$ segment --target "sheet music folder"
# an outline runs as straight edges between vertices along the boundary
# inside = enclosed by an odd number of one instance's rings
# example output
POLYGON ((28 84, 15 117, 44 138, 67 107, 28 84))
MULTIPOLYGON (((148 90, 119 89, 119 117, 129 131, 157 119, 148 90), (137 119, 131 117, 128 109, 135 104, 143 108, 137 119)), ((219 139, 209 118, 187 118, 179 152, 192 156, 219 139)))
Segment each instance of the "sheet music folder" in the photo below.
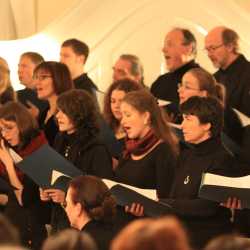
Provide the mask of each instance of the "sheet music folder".
POLYGON ((131 205, 132 203, 136 203, 141 204, 144 208, 144 215, 152 217, 156 217, 168 214, 173 213, 172 209, 169 205, 156 201, 156 192, 152 190, 142 189, 120 183, 115 182, 108 180, 103 179, 103 180, 109 187, 112 194, 116 199, 118 205, 122 206, 131 205))
POLYGON ((56 188, 61 189, 65 191, 67 189, 67 185, 70 179, 82 174, 82 172, 78 169, 70 162, 48 145, 47 144, 42 146, 34 152, 29 156, 25 158, 16 165, 26 174, 38 185, 43 188, 56 188))
POLYGON ((241 204, 243 208, 250 208, 250 175, 241 177, 228 177, 207 173, 203 175, 203 176, 199 192, 199 197, 202 198, 214 201, 221 202, 226 202, 229 197, 235 197, 241 200, 241 204))

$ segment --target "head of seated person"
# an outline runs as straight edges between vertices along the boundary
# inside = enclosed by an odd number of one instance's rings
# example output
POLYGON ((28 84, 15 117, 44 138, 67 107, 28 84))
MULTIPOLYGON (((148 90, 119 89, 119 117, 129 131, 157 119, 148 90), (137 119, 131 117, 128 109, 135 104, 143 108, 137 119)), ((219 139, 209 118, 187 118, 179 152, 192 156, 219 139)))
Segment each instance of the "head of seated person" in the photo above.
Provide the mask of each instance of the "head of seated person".
POLYGON ((20 243, 19 233, 18 231, 9 221, 4 215, 0 214, 0 245, 1 247, 6 245, 10 246, 11 245, 19 245, 20 243))
POLYGON ((74 179, 70 182, 66 197, 65 210, 68 216, 71 226, 81 231, 87 223, 92 220, 101 222, 106 223, 112 223, 116 212, 116 202, 114 198, 111 194, 108 187, 106 185, 100 178, 93 176, 85 175, 87 176, 81 176, 74 179))
POLYGON ((250 240, 249 238, 245 238, 238 235, 234 235, 228 234, 230 235, 223 235, 215 238, 210 241, 204 249, 205 250, 249 250, 250 248, 250 240))
POLYGON ((76 231, 78 230, 71 229, 67 229, 58 233, 47 238, 43 245, 42 250, 77 250, 81 249, 86 250, 97 250, 97 248, 92 238, 87 233, 76 231))
POLYGON ((198 144, 211 138, 215 138, 220 137, 222 131, 223 125, 223 108, 221 103, 217 99, 210 97, 204 97, 195 96, 191 97, 179 107, 183 117, 183 121, 181 126, 183 133, 184 138, 187 143, 198 144))
POLYGON ((177 219, 173 217, 164 217, 166 218, 154 219, 143 219, 137 220, 131 223, 124 228, 117 236, 113 241, 111 246, 111 250, 168 250, 190 250, 187 236, 185 230, 177 219))

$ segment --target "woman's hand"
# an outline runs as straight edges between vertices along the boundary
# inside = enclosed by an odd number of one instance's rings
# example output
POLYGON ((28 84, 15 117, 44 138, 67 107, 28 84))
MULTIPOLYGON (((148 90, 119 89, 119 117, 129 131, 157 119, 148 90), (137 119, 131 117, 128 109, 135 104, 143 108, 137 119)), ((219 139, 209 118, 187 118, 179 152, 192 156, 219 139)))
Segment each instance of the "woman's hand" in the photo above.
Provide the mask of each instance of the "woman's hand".
POLYGON ((51 199, 47 190, 43 190, 42 188, 39 188, 40 195, 40 199, 43 201, 50 201, 51 199))
POLYGON ((125 206, 125 212, 133 214, 135 216, 140 217, 144 216, 144 207, 141 205, 137 203, 132 203, 132 205, 130 206, 125 206))
POLYGON ((7 168, 11 165, 13 165, 13 159, 12 159, 10 154, 7 148, 6 147, 3 139, 1 139, 0 156, 0 160, 2 161, 6 168, 7 168))
POLYGON ((229 197, 226 202, 219 204, 222 206, 226 207, 230 209, 242 209, 241 200, 240 200, 235 197, 229 197))
MULTIPOLYGON (((65 200, 65 196, 66 196, 65 192, 59 189, 47 189, 42 191, 45 192, 45 196, 43 197, 49 197, 53 202, 58 203, 63 203, 65 200)), ((40 192, 40 196, 41 198, 41 194, 40 192)))

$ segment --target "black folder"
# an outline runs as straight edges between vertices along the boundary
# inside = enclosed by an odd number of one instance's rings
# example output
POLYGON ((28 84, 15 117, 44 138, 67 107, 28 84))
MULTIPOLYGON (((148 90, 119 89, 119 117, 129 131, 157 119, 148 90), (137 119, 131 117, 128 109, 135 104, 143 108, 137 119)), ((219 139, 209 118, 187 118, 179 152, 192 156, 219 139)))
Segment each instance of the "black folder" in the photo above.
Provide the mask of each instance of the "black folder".
POLYGON ((70 162, 48 145, 46 144, 41 147, 29 156, 25 158, 16 165, 36 183, 36 184, 45 189, 48 188, 54 188, 61 189, 66 192, 67 186, 70 179, 82 174, 82 172, 78 169, 70 162), (52 176, 55 176, 54 181, 52 184, 52 176))
POLYGON ((241 200, 241 204, 243 208, 250 208, 250 175, 241 177, 229 177, 212 174, 206 173, 208 174, 203 174, 203 176, 199 192, 199 197, 201 198, 219 202, 226 202, 229 197, 233 198, 234 197, 235 197, 240 200, 241 200), (210 177, 207 180, 206 177, 210 177))
POLYGON ((142 195, 135 191, 121 185, 118 184, 113 186, 110 190, 112 194, 116 199, 118 205, 122 206, 131 205, 132 203, 136 203, 141 204, 144 208, 144 215, 152 217, 156 217, 168 214, 172 214, 173 212, 171 208, 171 207, 166 204, 164 204, 146 197, 146 196, 142 195))

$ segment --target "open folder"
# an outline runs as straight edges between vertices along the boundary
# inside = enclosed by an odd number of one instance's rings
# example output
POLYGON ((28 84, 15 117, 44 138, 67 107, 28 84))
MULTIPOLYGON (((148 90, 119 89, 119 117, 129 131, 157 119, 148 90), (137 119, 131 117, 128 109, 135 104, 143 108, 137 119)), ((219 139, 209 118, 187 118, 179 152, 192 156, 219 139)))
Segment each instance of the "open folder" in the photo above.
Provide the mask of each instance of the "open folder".
POLYGON ((227 177, 219 175, 207 173, 203 175, 202 180, 199 192, 199 197, 202 198, 214 201, 221 202, 226 202, 229 197, 235 197, 241 200, 241 204, 243 208, 250 208, 250 175, 245 176, 241 177, 227 177))
POLYGON ((48 145, 44 145, 21 161, 16 164, 22 171, 26 174, 38 185, 43 188, 56 188, 65 191, 67 190, 68 183, 70 179, 82 174, 82 172, 78 169, 70 162, 48 145))
POLYGON ((150 189, 142 189, 132 186, 105 179, 103 179, 104 183, 109 187, 112 194, 116 199, 118 205, 122 206, 131 205, 132 203, 136 203, 141 204, 144 208, 144 213, 146 216, 155 217, 168 214, 173 213, 171 207, 164 203, 164 204, 160 202, 156 201, 157 196, 156 195, 156 190, 150 189))

